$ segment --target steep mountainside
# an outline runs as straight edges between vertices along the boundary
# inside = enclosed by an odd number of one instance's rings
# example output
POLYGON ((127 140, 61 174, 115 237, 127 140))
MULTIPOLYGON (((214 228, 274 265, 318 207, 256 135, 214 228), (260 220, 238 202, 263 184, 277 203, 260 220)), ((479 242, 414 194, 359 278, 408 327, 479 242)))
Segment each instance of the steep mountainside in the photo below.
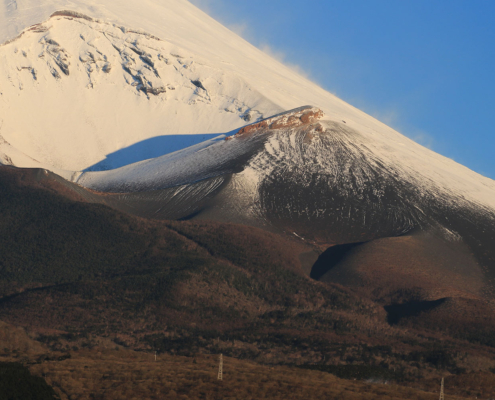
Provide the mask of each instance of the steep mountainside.
POLYGON ((9 0, 0 5, 0 88, 0 320, 23 328, 58 352, 112 342, 142 350, 194 356, 203 353, 216 353, 272 364, 293 364, 354 377, 408 382, 493 368, 495 318, 495 182, 419 145, 325 91, 242 40, 184 0, 41 0, 9 0))

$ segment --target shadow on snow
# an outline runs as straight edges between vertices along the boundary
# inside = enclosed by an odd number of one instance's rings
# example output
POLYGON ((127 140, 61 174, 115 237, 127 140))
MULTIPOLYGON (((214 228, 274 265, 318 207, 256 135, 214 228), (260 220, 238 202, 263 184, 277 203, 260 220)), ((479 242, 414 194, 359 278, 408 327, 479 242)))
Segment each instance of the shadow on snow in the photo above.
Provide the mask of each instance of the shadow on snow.
POLYGON ((200 143, 220 136, 225 137, 221 134, 187 134, 185 135, 165 135, 147 139, 116 151, 107 155, 106 158, 91 166, 85 169, 84 172, 109 170, 118 168, 141 161, 162 156, 200 143))

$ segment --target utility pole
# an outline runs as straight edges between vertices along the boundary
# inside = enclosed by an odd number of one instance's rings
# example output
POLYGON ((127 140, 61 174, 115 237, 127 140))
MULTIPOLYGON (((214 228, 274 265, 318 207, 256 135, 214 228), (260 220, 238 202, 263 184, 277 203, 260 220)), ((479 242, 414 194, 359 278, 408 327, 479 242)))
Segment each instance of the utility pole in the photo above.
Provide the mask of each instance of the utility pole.
POLYGON ((218 379, 218 380, 222 381, 223 379, 223 356, 224 355, 220 354, 219 361, 218 379))
POLYGON ((441 383, 441 387, 440 396, 439 400, 445 400, 444 393, 444 378, 442 378, 441 383))
POLYGON ((155 351, 155 353, 154 358, 156 362, 157 360, 157 351, 155 351))

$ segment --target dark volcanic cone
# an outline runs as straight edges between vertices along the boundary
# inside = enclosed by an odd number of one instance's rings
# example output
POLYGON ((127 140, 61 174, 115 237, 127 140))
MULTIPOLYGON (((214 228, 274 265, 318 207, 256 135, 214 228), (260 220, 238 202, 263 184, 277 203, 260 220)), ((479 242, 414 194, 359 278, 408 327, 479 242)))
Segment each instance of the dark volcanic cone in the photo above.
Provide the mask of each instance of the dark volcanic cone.
POLYGON ((483 195, 495 191, 486 181, 465 181, 463 167, 447 173, 444 166, 412 164, 413 157, 405 150, 403 163, 392 163, 390 154, 375 145, 373 141, 341 122, 322 119, 323 113, 315 107, 302 107, 242 128, 237 134, 222 140, 210 141, 172 154, 110 171, 83 173, 76 182, 92 191, 67 183, 90 201, 102 202, 118 209, 140 216, 164 219, 207 219, 255 226, 297 238, 306 244, 308 251, 303 257, 308 273, 313 269, 314 278, 340 282, 347 285, 374 288, 373 297, 385 299, 398 290, 420 287, 424 289, 423 296, 429 300, 454 295, 493 296, 492 282, 495 272, 495 215, 491 207, 470 194, 469 189, 484 186, 483 195), (339 256, 332 256, 312 267, 320 253, 331 246, 357 244, 345 250, 328 250, 339 256))

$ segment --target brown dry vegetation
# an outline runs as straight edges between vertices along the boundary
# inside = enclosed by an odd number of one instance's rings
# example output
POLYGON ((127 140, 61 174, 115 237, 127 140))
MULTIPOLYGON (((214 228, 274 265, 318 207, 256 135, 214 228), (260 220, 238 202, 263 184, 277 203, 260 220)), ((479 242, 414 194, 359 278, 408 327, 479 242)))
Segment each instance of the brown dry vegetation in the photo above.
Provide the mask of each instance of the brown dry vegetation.
MULTIPOLYGON (((401 386, 340 379, 330 374, 317 371, 303 370, 293 367, 273 367, 263 366, 250 361, 224 358, 224 377, 222 382, 217 380, 218 356, 208 355, 199 355, 193 358, 189 357, 162 355, 155 361, 153 355, 148 353, 139 353, 123 349, 111 350, 96 350, 72 352, 71 358, 60 360, 48 360, 32 364, 29 369, 35 375, 44 377, 47 383, 53 387, 62 399, 100 399, 104 400, 123 399, 213 399, 335 399, 350 400, 391 399, 432 400, 437 398, 438 394, 401 386)), ((449 396, 452 400, 461 397, 449 396)))
MULTIPOLYGON (((357 400, 361 399, 432 400, 438 398, 439 379, 418 381, 407 387, 391 383, 340 379, 329 373, 286 366, 266 366, 247 360, 224 357, 224 380, 220 383, 217 378, 218 364, 218 355, 198 354, 193 357, 174 356, 167 354, 159 354, 156 361, 153 353, 131 351, 106 340, 99 340, 93 349, 64 352, 52 352, 45 346, 29 337, 23 329, 1 324, 2 344, 10 350, 0 355, 0 362, 21 362, 28 367, 33 375, 42 377, 53 387, 62 400, 162 399, 330 399, 357 400)), ((451 400, 467 398, 490 399, 494 392, 495 384, 495 374, 479 372, 446 377, 446 396, 451 400)))
MULTIPOLYGON (((448 376, 454 390, 447 393, 489 398, 493 385, 490 369, 495 368, 494 314, 491 304, 475 298, 449 298, 434 307, 390 323, 383 301, 415 300, 417 285, 432 289, 428 268, 410 264, 410 272, 393 268, 411 257, 402 256, 399 261, 391 250, 384 259, 388 243, 400 242, 414 253, 421 243, 408 239, 378 241, 374 246, 381 250, 366 258, 371 272, 364 281, 369 288, 383 281, 394 291, 351 290, 334 282, 318 282, 307 277, 298 255, 309 249, 305 245, 259 229, 239 225, 192 221, 158 222, 131 217, 99 205, 88 204, 53 181, 43 179, 45 173, 10 169, 0 171, 2 217, 0 224, 0 319, 22 329, 0 324, 0 357, 32 364, 33 372, 45 375, 54 386, 76 398, 142 398, 229 398, 364 398, 429 399, 435 396, 416 391, 416 386, 434 390, 440 376, 448 376), (236 377, 219 384, 215 379, 216 355, 223 353, 236 377), (414 387, 407 388, 338 379, 322 370, 353 379, 353 367, 358 369, 360 379, 387 380, 414 387), (149 351, 159 351, 160 363, 149 362, 149 351)), ((460 288, 458 276, 449 288, 460 288)))

